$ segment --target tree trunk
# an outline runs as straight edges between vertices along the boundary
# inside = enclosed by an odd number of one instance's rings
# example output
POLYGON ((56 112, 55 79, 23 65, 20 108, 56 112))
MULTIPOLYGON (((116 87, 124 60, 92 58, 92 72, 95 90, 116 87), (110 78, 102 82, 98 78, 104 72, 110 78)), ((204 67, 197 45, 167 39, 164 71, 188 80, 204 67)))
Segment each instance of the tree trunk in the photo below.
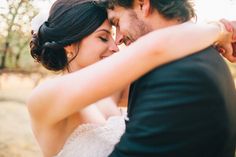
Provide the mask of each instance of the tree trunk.
POLYGON ((6 66, 6 57, 9 47, 9 42, 6 42, 5 45, 3 52, 3 55, 1 59, 1 64, 0 69, 4 69, 6 66))
POLYGON ((20 48, 18 52, 15 57, 15 67, 18 68, 20 67, 19 61, 21 56, 23 52, 25 47, 27 47, 29 42, 31 41, 27 40, 22 44, 18 46, 20 47, 20 48))
POLYGON ((8 24, 9 28, 8 28, 6 40, 5 45, 3 52, 3 57, 2 55, 0 69, 2 69, 6 68, 6 57, 9 49, 10 39, 10 33, 12 32, 12 28, 14 24, 15 20, 16 17, 21 6, 24 1, 25 0, 21 0, 16 8, 14 13, 12 14, 12 18, 8 24))

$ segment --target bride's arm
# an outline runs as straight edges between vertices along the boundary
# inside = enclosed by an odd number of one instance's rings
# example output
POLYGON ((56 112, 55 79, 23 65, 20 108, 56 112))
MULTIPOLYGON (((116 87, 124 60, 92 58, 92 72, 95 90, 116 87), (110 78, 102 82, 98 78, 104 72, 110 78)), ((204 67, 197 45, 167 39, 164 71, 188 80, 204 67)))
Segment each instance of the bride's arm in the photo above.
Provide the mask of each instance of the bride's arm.
POLYGON ((213 24, 203 25, 199 25, 188 23, 178 25, 155 31, 144 36, 120 52, 81 70, 49 81, 39 86, 33 91, 31 96, 28 101, 28 107, 32 117, 34 119, 50 125, 54 124, 64 119, 70 115, 82 109, 88 105, 93 103, 98 100, 110 95, 118 90, 154 68, 186 56, 203 49, 207 47, 218 40, 219 36, 222 32, 219 26, 213 24))

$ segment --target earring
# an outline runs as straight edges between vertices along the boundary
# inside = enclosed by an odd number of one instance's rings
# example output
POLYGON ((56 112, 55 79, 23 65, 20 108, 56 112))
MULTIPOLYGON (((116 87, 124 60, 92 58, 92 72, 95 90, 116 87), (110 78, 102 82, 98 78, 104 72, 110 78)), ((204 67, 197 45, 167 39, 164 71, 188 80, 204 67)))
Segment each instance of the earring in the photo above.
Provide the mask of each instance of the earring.
POLYGON ((70 59, 72 58, 73 54, 71 53, 67 53, 67 58, 70 59))

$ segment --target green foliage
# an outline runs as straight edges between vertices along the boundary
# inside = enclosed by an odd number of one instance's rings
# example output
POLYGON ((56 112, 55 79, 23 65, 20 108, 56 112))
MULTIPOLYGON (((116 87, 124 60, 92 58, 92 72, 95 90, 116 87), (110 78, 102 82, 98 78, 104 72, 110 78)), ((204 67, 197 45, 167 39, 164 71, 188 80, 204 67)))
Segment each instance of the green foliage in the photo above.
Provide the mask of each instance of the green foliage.
POLYGON ((4 12, 0 13, 0 19, 3 23, 0 27, 1 30, 0 35, 0 59, 1 57, 0 64, 1 64, 0 68, 24 68, 28 67, 29 69, 33 62, 31 58, 30 60, 29 53, 29 43, 31 35, 30 30, 30 23, 33 17, 37 14, 38 10, 33 7, 33 0, 7 0, 8 5, 4 12))

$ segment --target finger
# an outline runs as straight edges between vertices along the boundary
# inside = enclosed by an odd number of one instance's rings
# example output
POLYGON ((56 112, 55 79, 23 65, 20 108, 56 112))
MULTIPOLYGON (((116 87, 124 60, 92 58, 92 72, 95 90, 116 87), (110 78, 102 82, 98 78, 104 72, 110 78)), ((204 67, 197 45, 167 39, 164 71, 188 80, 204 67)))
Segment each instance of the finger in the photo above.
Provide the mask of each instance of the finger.
POLYGON ((227 56, 224 54, 222 54, 223 57, 232 63, 236 63, 236 57, 232 56, 227 56))
POLYGON ((233 52, 233 48, 231 44, 228 44, 224 46, 225 53, 223 54, 227 59, 231 57, 229 56, 232 56, 233 52))
POLYGON ((233 49, 232 44, 227 44, 227 46, 226 44, 224 48, 226 52, 224 53, 228 56, 232 56, 233 52, 233 49))
POLYGON ((226 52, 223 54, 222 55, 228 60, 233 63, 236 62, 236 57, 233 56, 233 48, 231 44, 228 44, 228 45, 224 47, 226 52))
POLYGON ((227 31, 232 32, 233 32, 233 27, 229 21, 225 19, 221 19, 220 22, 222 22, 224 25, 227 31))

